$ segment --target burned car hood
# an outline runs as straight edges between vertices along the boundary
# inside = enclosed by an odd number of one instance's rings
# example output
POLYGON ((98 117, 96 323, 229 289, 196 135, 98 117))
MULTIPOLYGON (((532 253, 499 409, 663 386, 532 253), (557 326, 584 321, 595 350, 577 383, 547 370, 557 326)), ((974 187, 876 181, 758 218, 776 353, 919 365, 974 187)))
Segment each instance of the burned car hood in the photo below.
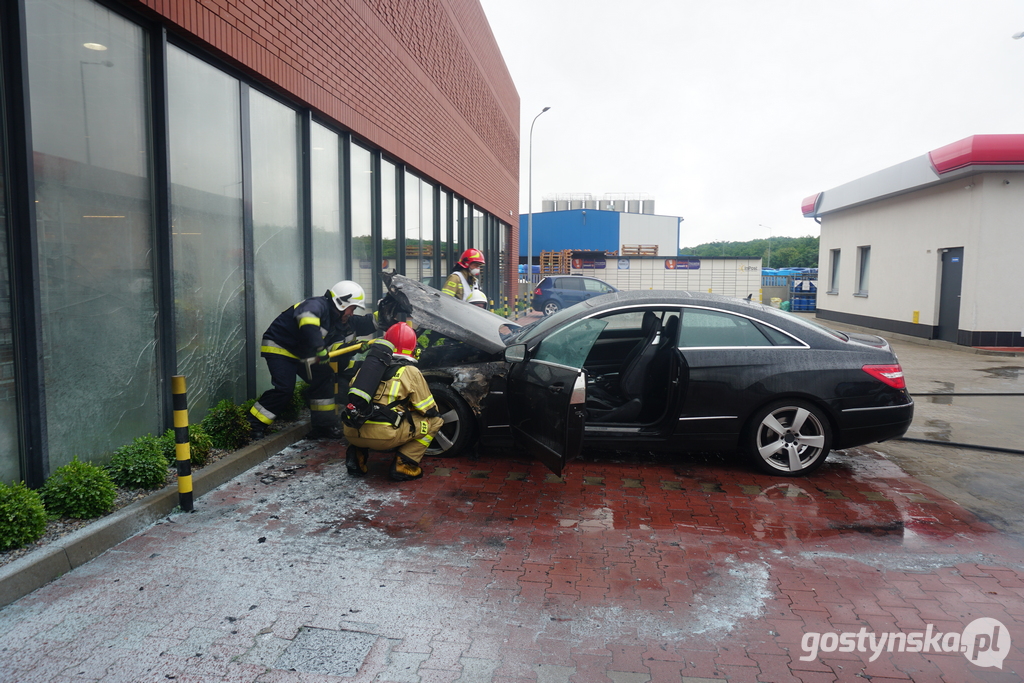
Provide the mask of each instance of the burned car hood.
POLYGON ((501 353, 506 347, 505 340, 521 326, 496 314, 442 293, 434 288, 399 274, 382 273, 382 278, 387 294, 378 308, 382 323, 389 325, 409 317, 418 330, 431 329, 447 337, 466 343, 489 354, 501 353))

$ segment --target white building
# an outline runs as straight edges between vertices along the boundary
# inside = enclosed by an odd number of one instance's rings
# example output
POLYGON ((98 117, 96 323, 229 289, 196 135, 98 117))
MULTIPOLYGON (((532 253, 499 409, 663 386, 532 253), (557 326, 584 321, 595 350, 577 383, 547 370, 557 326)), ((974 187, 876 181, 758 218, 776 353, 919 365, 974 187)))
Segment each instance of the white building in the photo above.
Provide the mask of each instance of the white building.
POLYGON ((1024 135, 976 135, 805 199, 802 208, 804 216, 816 218, 821 226, 817 314, 819 318, 929 339, 940 339, 974 347, 1024 347, 1024 280, 1021 276, 1024 242, 1024 135))

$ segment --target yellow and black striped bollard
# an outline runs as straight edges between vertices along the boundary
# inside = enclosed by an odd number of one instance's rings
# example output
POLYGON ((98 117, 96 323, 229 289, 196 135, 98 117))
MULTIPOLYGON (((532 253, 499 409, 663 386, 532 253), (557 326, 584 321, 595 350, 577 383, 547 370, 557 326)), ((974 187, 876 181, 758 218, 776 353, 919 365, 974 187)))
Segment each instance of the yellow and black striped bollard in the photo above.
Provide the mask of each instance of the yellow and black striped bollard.
POLYGON ((185 376, 172 376, 172 392, 173 422, 175 438, 175 449, 179 498, 179 505, 182 510, 188 512, 193 511, 193 493, 187 400, 185 376))

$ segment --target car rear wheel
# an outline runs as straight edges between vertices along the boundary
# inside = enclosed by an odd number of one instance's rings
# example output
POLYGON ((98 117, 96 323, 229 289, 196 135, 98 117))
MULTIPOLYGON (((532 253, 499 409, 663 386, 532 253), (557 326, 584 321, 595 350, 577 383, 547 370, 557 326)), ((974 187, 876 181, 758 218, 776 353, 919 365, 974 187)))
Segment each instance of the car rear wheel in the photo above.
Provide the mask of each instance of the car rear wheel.
POLYGON ((438 412, 444 419, 444 423, 425 454, 434 457, 455 457, 460 455, 472 444, 474 437, 474 415, 470 407, 450 386, 437 382, 430 382, 429 387, 437 405, 438 412))
POLYGON ((550 300, 544 303, 543 310, 544 315, 549 316, 554 314, 558 312, 561 308, 560 304, 556 301, 550 300))
POLYGON ((768 404, 753 416, 744 437, 745 449, 755 467, 764 473, 790 477, 806 475, 820 468, 830 451, 832 439, 830 423, 822 411, 811 404, 801 400, 785 400, 768 404))

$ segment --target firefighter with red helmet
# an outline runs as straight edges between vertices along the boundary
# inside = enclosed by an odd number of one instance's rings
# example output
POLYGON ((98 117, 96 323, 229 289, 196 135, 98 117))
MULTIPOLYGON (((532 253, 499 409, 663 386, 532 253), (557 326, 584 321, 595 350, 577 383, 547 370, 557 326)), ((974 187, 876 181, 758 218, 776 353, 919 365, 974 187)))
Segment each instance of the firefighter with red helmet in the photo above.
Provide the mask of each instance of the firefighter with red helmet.
POLYGON ((473 291, 479 288, 480 270, 485 264, 484 254, 479 250, 472 247, 463 252, 461 257, 446 280, 441 290, 443 294, 447 294, 461 300, 468 300, 473 291))
POLYGON ((273 387, 262 394, 250 410, 248 417, 253 439, 261 438, 275 419, 292 401, 297 375, 309 383, 307 394, 310 410, 312 428, 306 438, 341 438, 342 434, 336 415, 334 393, 334 374, 328 362, 328 346, 335 342, 376 333, 374 314, 357 315, 356 311, 365 311, 365 291, 355 281, 345 280, 337 283, 322 296, 306 299, 285 310, 271 324, 263 335, 261 353, 267 364, 273 387))
POLYGON ((382 339, 375 340, 371 345, 365 361, 353 380, 348 395, 348 404, 343 414, 344 434, 349 443, 346 464, 349 474, 360 477, 367 472, 369 451, 396 451, 389 475, 398 482, 422 478, 421 459, 444 421, 440 416, 426 380, 416 365, 417 334, 406 322, 391 325, 382 339))

